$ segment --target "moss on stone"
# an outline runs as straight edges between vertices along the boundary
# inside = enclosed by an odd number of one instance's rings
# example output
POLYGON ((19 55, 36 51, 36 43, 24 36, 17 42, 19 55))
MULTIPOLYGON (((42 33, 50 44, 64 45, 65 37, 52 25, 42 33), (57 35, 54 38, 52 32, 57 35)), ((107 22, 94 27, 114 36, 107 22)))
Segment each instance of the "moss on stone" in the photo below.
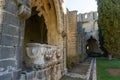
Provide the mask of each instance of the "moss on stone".
POLYGON ((75 55, 71 55, 67 56, 67 68, 70 69, 77 63, 79 63, 79 62, 81 58, 81 56, 77 54, 75 55))

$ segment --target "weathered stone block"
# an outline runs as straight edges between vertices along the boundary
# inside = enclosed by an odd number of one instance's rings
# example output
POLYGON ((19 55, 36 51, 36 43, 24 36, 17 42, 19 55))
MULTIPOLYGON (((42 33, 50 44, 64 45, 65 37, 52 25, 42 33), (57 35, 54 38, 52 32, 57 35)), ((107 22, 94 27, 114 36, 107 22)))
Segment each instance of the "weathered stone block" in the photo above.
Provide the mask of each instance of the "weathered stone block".
POLYGON ((76 55, 77 51, 76 49, 77 45, 75 42, 76 42, 77 38, 76 34, 77 36, 77 11, 72 11, 68 13, 68 21, 67 34, 67 51, 68 55, 72 54, 76 55))
POLYGON ((1 42, 2 38, 1 39, 2 34, 0 32, 0 44, 1 46, 1 42))
MULTIPOLYGON (((0 54, 1 52, 1 44, 0 46, 0 54)), ((0 55, 1 57, 1 53, 0 55)))
POLYGON ((47 70, 46 68, 45 74, 46 80, 51 80, 51 73, 52 75, 50 68, 48 68, 47 70))
POLYGON ((18 40, 19 42, 18 38, 11 36, 6 35, 2 35, 2 39, 1 44, 7 46, 17 46, 18 44, 18 40))
POLYGON ((30 7, 29 7, 25 5, 21 5, 19 8, 18 15, 21 19, 25 20, 29 18, 31 15, 31 11, 30 7))
POLYGON ((24 30, 25 32, 25 23, 24 25, 25 22, 21 20, 20 20, 19 24, 20 28, 19 26, 20 35, 19 33, 20 37, 24 37, 24 32, 25 34, 24 30))
POLYGON ((45 80, 45 72, 43 71, 38 71, 37 74, 37 79, 40 80, 45 80))
POLYGON ((0 59, 1 59, 14 58, 15 56, 15 48, 9 47, 11 48, 7 47, 2 47, 1 50, 1 54, 0 59))
MULTIPOLYGON (((15 60, 3 60, 5 61, 0 61, 0 74, 11 72, 16 70, 17 65, 15 60)), ((0 78, 0 80, 1 80, 1 79, 0 78)))
POLYGON ((12 80, 12 73, 10 73, 0 76, 0 80, 12 80))
POLYGON ((13 26, 9 24, 2 24, 3 29, 2 30, 3 33, 6 34, 13 35, 14 36, 18 36, 19 34, 19 28, 15 26, 13 26))
POLYGON ((20 79, 20 75, 21 71, 15 71, 14 73, 13 71, 12 80, 19 80, 20 79))
POLYGON ((2 26, 0 26, 0 34, 2 31, 2 26))
POLYGON ((17 6, 15 2, 13 1, 15 0, 3 0, 2 2, 1 0, 0 9, 4 9, 4 10, 9 12, 13 14, 14 14, 18 13, 16 12, 17 10, 17 6))
POLYGON ((27 73, 27 74, 26 77, 27 75, 27 80, 34 80, 36 75, 34 71, 27 73))
POLYGON ((98 12, 93 12, 93 18, 94 20, 98 20, 98 12))
POLYGON ((29 72, 25 71, 20 74, 20 79, 18 80, 36 80, 36 77, 35 79, 36 75, 35 71, 31 71, 29 72))
POLYGON ((22 62, 23 58, 23 54, 21 53, 23 53, 23 49, 22 46, 18 46, 20 47, 15 47, 15 51, 17 62, 17 69, 21 69, 22 68, 23 60, 22 62))
POLYGON ((19 26, 19 18, 11 14, 4 12, 3 13, 3 23, 8 24, 14 25, 15 26, 19 26))

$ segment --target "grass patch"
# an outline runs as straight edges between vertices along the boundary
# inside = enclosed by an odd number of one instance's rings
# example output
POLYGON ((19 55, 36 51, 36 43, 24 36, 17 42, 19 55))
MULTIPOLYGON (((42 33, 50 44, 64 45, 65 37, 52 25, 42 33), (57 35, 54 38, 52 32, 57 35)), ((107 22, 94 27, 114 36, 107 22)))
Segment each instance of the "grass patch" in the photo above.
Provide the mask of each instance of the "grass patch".
POLYGON ((120 72, 119 74, 120 66, 120 60, 116 59, 109 61, 111 60, 105 59, 97 59, 97 80, 120 80, 120 72))

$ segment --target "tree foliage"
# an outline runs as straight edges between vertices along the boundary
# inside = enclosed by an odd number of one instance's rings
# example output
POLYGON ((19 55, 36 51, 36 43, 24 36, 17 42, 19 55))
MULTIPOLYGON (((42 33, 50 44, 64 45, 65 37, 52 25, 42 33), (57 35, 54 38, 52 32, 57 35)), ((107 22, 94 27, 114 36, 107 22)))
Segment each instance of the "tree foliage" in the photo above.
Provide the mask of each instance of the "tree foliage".
POLYGON ((97 0, 98 4, 98 12, 99 14, 98 19, 98 23, 100 31, 100 32, 102 39, 102 45, 104 49, 105 47, 105 50, 109 53, 107 54, 112 54, 112 55, 120 58, 120 0, 97 0))

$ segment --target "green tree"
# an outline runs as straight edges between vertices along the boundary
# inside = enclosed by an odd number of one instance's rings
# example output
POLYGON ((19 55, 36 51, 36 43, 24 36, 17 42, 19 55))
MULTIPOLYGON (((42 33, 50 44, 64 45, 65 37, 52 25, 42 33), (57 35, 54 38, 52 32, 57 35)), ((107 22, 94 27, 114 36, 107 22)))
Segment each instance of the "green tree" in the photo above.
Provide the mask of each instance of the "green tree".
POLYGON ((99 16, 98 17, 98 23, 100 31, 100 33, 102 40, 102 45, 104 49, 105 47, 105 50, 109 53, 107 54, 111 54, 116 57, 120 58, 120 0, 97 0, 98 6, 98 12, 99 16))

